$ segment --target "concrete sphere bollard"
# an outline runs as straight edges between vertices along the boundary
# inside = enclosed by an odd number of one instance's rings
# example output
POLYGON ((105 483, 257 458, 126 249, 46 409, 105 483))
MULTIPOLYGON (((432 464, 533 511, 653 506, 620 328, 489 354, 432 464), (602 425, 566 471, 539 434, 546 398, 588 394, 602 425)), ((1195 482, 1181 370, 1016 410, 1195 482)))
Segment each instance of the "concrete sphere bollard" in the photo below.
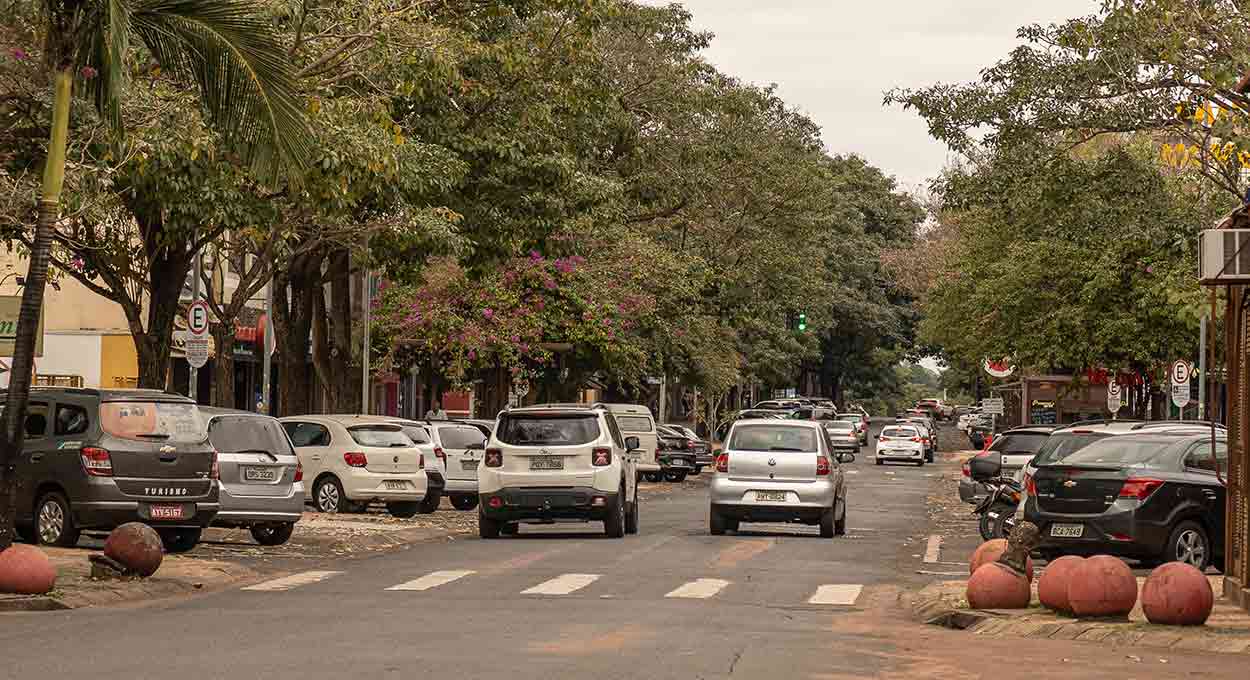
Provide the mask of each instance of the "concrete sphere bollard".
POLYGON ((1203 625, 1211 614, 1214 604, 1214 592, 1206 576, 1194 566, 1180 562, 1171 562, 1156 568, 1147 578, 1142 588, 1141 597, 1143 612, 1151 623, 1169 625, 1203 625))
POLYGON ((162 564, 164 554, 162 541, 156 531, 146 524, 135 522, 130 522, 117 527, 109 534, 104 547, 104 554, 119 563, 131 572, 147 578, 154 574, 162 564))
POLYGON ((1130 568, 1120 559, 1105 555, 1099 555, 1085 560, 1070 574, 1067 595, 1072 613, 1079 617, 1118 617, 1127 616, 1136 604, 1138 593, 1136 580, 1130 568))
MULTIPOLYGON (((979 567, 985 564, 997 561, 1006 551, 1008 547, 1008 541, 1004 539, 992 539, 981 544, 974 552, 970 560, 970 574, 975 574, 979 567)), ((1031 583, 1034 576, 1034 565, 1031 556, 1026 563, 1026 575, 1031 583)))
POLYGON ((983 565, 972 575, 967 584, 966 597, 971 607, 977 609, 1020 609, 1029 607, 1031 599, 1030 579, 997 562, 990 562, 983 565))
POLYGON ((0 593, 28 595, 38 595, 47 593, 53 589, 56 579, 56 570, 47 555, 37 547, 24 544, 12 544, 0 554, 0 593))
POLYGON ((1038 580, 1038 591, 1039 599, 1042 605, 1054 611, 1067 613, 1071 613, 1071 606, 1068 599, 1068 587, 1073 574, 1084 561, 1083 557, 1068 555, 1059 558, 1049 563, 1043 571, 1038 580))

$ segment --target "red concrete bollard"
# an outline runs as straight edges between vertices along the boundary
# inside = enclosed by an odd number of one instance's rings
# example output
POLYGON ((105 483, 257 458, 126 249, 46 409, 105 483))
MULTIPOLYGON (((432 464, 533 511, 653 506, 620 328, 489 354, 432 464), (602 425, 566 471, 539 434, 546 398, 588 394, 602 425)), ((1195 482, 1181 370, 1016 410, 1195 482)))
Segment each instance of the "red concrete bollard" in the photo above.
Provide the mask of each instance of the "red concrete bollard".
POLYGON ((1203 625, 1211 614, 1214 604, 1214 592, 1206 576, 1191 564, 1172 561, 1153 570, 1142 587, 1141 601, 1144 614, 1151 623, 1167 625, 1203 625))
POLYGON ((156 531, 146 524, 135 522, 130 522, 117 527, 109 534, 104 547, 104 554, 119 563, 132 572, 144 577, 148 577, 154 574, 162 564, 164 554, 162 541, 156 531))
POLYGON ((1072 613, 1079 617, 1116 617, 1127 616, 1136 604, 1138 593, 1136 580, 1130 568, 1120 559, 1103 554, 1085 560, 1070 574, 1067 595, 1072 613))
POLYGON ((35 546, 23 544, 12 544, 0 554, 0 593, 28 595, 38 595, 47 593, 53 589, 56 579, 56 570, 46 554, 35 546))
POLYGON ((1038 591, 1039 599, 1042 605, 1054 611, 1067 613, 1071 613, 1071 606, 1068 599, 1068 587, 1073 574, 1084 561, 1083 557, 1068 555, 1059 558, 1049 563, 1043 571, 1038 581, 1038 591))
POLYGON ((966 596, 971 607, 975 609, 1020 609, 1029 607, 1031 599, 1030 580, 1025 576, 1016 572, 1004 565, 997 562, 989 562, 976 570, 969 579, 966 590, 966 596))
MULTIPOLYGON (((974 552, 970 560, 970 574, 974 574, 981 565, 997 561, 1007 549, 1009 542, 1005 539, 992 539, 981 544, 974 552)), ((1032 581, 1034 574, 1034 566, 1031 556, 1026 563, 1027 578, 1032 581)))

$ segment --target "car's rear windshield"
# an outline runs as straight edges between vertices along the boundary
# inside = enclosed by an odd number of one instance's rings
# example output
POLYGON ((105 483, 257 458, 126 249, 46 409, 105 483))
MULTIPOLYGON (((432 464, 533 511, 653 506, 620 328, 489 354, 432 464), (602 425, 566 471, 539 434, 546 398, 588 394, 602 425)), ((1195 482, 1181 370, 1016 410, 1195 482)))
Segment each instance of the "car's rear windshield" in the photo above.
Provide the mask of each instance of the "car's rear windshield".
POLYGON ((195 404, 175 402, 103 402, 100 406, 101 429, 113 436, 129 440, 169 443, 201 443, 207 438, 207 429, 205 420, 195 404))
POLYGON ((1099 440, 1111 436, 1105 433, 1087 432, 1063 432, 1049 435, 1033 459, 1033 465, 1046 465, 1056 463, 1065 459, 1072 454, 1099 440))
POLYGON ((548 415, 526 414, 502 415, 494 435, 498 440, 506 444, 522 446, 572 446, 590 443, 600 438, 600 429, 597 416, 592 414, 548 415))
POLYGON ((412 442, 404 432, 396 426, 378 425, 364 425, 348 428, 348 432, 354 441, 360 446, 379 447, 403 447, 412 446, 412 442))
POLYGON ((1115 467, 1144 463, 1154 458, 1176 443, 1176 439, 1167 437, 1118 436, 1105 438, 1101 441, 1095 442, 1067 456, 1058 463, 1064 465, 1095 466, 1105 465, 1115 467))
POLYGON ((855 431, 855 423, 848 421, 831 421, 825 425, 826 429, 837 431, 855 431))
POLYGON ((989 447, 991 451, 1009 454, 1036 454, 1048 439, 1049 435, 1045 433, 1012 433, 1008 432, 998 436, 989 447))
POLYGON ((815 430, 805 427, 760 424, 739 426, 734 429, 728 448, 732 450, 745 451, 769 451, 816 452, 818 448, 815 430))
POLYGON ((209 427, 209 439, 214 449, 223 453, 254 452, 262 451, 278 455, 294 455, 294 451, 286 433, 280 424, 267 418, 252 416, 219 416, 211 420, 209 427))
POLYGON ((424 428, 413 425, 405 425, 401 427, 404 434, 415 444, 425 445, 431 443, 431 438, 424 428))
POLYGON ((835 418, 839 421, 855 422, 859 422, 862 420, 862 416, 857 414, 838 414, 835 418))
POLYGON ((643 416, 629 416, 617 415, 616 420, 618 425, 623 432, 632 433, 649 433, 653 431, 651 419, 643 416))
POLYGON ((439 439, 444 448, 453 449, 466 449, 472 445, 481 445, 486 441, 486 437, 480 429, 471 426, 453 427, 444 426, 439 428, 439 439))
POLYGON ((917 433, 914 429, 908 428, 888 427, 882 430, 881 437, 884 438, 889 438, 893 437, 904 438, 916 437, 917 433))

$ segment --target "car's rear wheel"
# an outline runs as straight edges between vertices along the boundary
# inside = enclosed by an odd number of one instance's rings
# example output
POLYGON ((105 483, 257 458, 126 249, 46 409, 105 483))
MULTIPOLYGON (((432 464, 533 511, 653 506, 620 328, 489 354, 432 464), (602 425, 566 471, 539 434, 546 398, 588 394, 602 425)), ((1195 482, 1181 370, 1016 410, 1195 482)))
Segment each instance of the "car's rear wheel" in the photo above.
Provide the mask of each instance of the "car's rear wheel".
POLYGON ((340 482, 335 477, 329 476, 318 481, 314 490, 314 505, 319 512, 326 513, 337 513, 349 511, 349 505, 340 482))
POLYGON ((845 495, 844 495, 840 503, 840 516, 834 521, 834 533, 837 535, 846 535, 847 515, 848 510, 845 495))
POLYGON ((647 482, 656 483, 663 481, 663 473, 659 472, 646 472, 642 474, 644 478, 647 482))
POLYGON ((482 539, 495 539, 499 537, 503 523, 485 516, 483 512, 479 509, 479 534, 482 539))
POLYGON ((421 506, 420 502, 409 501, 403 502, 390 502, 386 504, 387 510, 390 515, 400 518, 410 518, 414 517, 419 513, 421 506))
POLYGON ((39 544, 63 547, 74 547, 78 542, 80 533, 74 524, 69 502, 65 496, 58 492, 49 492, 42 496, 36 506, 35 533, 36 540, 39 544))
POLYGON ((439 489, 427 490, 427 494, 419 504, 418 511, 421 514, 431 514, 437 511, 441 502, 442 495, 439 489))
POLYGON ((1195 522, 1191 521, 1183 521, 1174 528, 1170 536, 1165 550, 1164 559, 1168 561, 1186 562, 1202 571, 1209 565, 1212 557, 1212 550, 1209 538, 1204 528, 1195 522))
POLYGON ((819 524, 820 530, 820 536, 823 538, 833 538, 835 535, 835 519, 836 507, 831 507, 821 515, 819 524))
POLYGON ((275 546, 285 544, 292 536, 295 524, 292 522, 274 523, 258 525, 254 525, 249 529, 253 537, 259 544, 266 546, 275 546))
POLYGON ((201 538, 202 528, 178 528, 176 529, 158 529, 157 532, 161 539, 166 553, 181 553, 188 552, 196 546, 201 538))
POLYGON ((519 533, 519 523, 514 522, 503 524, 500 528, 501 535, 514 536, 519 533))
POLYGON ((620 538, 625 535, 626 523, 626 505, 624 489, 622 488, 616 495, 613 500, 609 502, 607 509, 607 515, 604 521, 604 526, 605 534, 611 538, 620 538))
POLYGON ((994 522, 987 511, 979 515, 979 533, 985 542, 994 538, 994 522))
POLYGON ((680 471, 669 471, 664 473, 664 479, 672 483, 679 483, 684 482, 687 477, 687 471, 682 470, 680 471))
POLYGON ((453 494, 450 496, 453 507, 458 510, 467 511, 474 509, 478 504, 479 500, 476 494, 453 494))
POLYGON ((876 465, 880 466, 884 464, 884 460, 878 457, 875 461, 876 465))
POLYGON ((627 534, 637 534, 639 531, 639 512, 637 490, 635 489, 633 500, 629 504, 628 511, 625 520, 625 530, 627 534))
POLYGON ((709 527, 711 535, 725 535, 727 528, 727 520, 713 506, 709 512, 709 527))

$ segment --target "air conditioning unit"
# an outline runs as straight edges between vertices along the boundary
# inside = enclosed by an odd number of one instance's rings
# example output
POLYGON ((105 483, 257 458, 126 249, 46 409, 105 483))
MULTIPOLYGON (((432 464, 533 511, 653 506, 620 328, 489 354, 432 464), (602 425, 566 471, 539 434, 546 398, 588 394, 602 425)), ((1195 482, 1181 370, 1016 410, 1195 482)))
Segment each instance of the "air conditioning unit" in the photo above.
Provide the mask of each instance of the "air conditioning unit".
POLYGON ((1199 266, 1200 282, 1204 284, 1233 284, 1250 282, 1250 229, 1209 229, 1201 232, 1199 243, 1199 266))

